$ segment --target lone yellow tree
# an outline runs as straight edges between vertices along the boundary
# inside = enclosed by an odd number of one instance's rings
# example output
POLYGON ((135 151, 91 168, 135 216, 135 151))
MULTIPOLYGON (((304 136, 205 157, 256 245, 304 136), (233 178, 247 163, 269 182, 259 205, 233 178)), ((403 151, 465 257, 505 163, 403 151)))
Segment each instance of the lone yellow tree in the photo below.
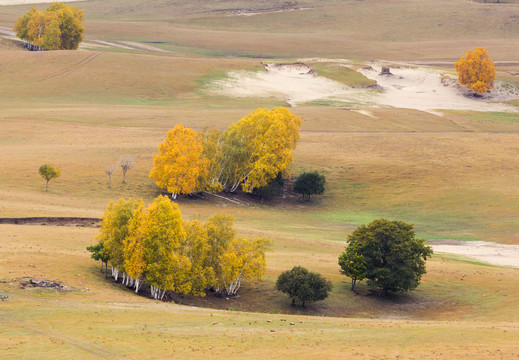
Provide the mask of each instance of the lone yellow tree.
POLYGON ((201 137, 194 129, 186 128, 179 124, 168 132, 166 138, 159 146, 159 154, 154 154, 154 166, 150 173, 150 177, 156 180, 156 184, 161 188, 166 190, 171 193, 174 200, 178 194, 189 194, 199 190, 197 186, 199 178, 207 175, 210 163, 208 159, 203 156, 204 148, 201 137))
POLYGON ((459 82, 466 87, 470 89, 477 94, 483 94, 493 87, 493 82, 496 76, 496 72, 493 61, 489 58, 487 50, 481 47, 476 47, 474 51, 468 50, 465 57, 461 57, 459 61, 455 62, 454 65, 457 71, 459 82))
POLYGON ((84 11, 74 7, 61 3, 55 3, 51 4, 43 13, 34 8, 18 19, 14 27, 17 36, 21 39, 26 40, 37 46, 41 46, 44 50, 76 50, 82 40, 85 29, 82 23, 84 19, 84 11))

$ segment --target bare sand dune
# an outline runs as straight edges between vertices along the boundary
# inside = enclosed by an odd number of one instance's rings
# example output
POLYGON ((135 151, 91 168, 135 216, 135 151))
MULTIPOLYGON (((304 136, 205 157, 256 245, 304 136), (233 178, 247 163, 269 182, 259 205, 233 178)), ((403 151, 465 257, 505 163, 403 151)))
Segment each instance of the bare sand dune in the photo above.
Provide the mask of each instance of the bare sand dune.
POLYGON ((378 64, 359 70, 364 76, 377 81, 379 90, 351 88, 343 84, 320 76, 308 66, 302 63, 274 64, 265 65, 266 71, 255 72, 245 71, 237 71, 229 73, 227 79, 215 81, 210 90, 224 96, 239 97, 273 97, 287 102, 292 106, 297 106, 308 102, 325 101, 338 105, 356 105, 360 107, 390 107, 414 109, 436 113, 440 110, 450 109, 455 110, 494 111, 516 112, 518 108, 498 102, 519 98, 519 89, 504 88, 497 84, 495 89, 483 98, 475 98, 467 95, 467 90, 458 85, 456 80, 453 76, 434 69, 422 67, 400 67, 391 69, 392 75, 380 75, 382 65, 378 64))
POLYGON ((495 265, 514 267, 519 268, 519 245, 507 245, 481 241, 467 241, 445 240, 430 240, 434 252, 460 255, 495 265))

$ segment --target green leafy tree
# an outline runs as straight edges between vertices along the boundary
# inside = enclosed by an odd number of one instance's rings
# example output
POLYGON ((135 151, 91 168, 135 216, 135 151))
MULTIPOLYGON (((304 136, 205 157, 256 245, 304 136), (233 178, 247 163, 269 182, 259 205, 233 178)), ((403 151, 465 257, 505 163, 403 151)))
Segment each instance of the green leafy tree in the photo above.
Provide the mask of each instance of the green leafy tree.
POLYGON ((351 290, 355 289, 356 284, 366 278, 367 272, 366 263, 363 256, 358 254, 358 253, 354 246, 348 246, 344 252, 339 256, 339 260, 338 262, 341 268, 341 273, 351 278, 351 290))
MULTIPOLYGON (((425 260, 432 255, 432 249, 424 244, 424 240, 415 238, 415 233, 412 225, 401 221, 392 221, 384 219, 377 219, 369 224, 358 227, 349 237, 345 255, 341 257, 355 263, 346 266, 346 272, 353 268, 362 270, 362 263, 365 264, 366 270, 365 277, 368 281, 369 286, 382 289, 386 295, 388 291, 401 292, 413 290, 418 286, 422 275, 426 273, 425 260)), ((359 275, 363 275, 361 270, 359 275)))
POLYGON ((103 243, 104 242, 100 241, 96 244, 87 247, 86 250, 92 253, 91 258, 95 260, 95 261, 99 261, 99 259, 102 263, 102 267, 105 266, 105 277, 107 277, 107 264, 109 260, 110 259, 109 254, 105 248, 103 243))
POLYGON ((300 175, 297 179, 294 185, 294 192, 301 194, 303 202, 305 200, 305 196, 309 201, 312 195, 320 195, 324 193, 325 189, 325 185, 326 181, 324 175, 321 175, 316 171, 312 172, 305 172, 300 175))
POLYGON ((262 187, 257 190, 257 195, 261 197, 262 201, 264 199, 268 199, 282 195, 285 183, 285 178, 284 180, 283 175, 280 171, 275 179, 271 180, 268 184, 262 187))
POLYGON ((328 293, 332 288, 332 283, 321 276, 320 274, 308 271, 305 267, 297 266, 288 271, 283 272, 278 278, 276 284, 276 289, 288 295, 292 301, 292 305, 295 305, 297 301, 304 307, 307 302, 312 302, 322 300, 328 297, 328 293))
POLYGON ((42 165, 39 169, 39 172, 40 176, 44 178, 46 181, 45 191, 48 191, 48 185, 49 181, 55 178, 58 178, 61 174, 60 169, 52 167, 52 166, 45 164, 46 165, 42 165))

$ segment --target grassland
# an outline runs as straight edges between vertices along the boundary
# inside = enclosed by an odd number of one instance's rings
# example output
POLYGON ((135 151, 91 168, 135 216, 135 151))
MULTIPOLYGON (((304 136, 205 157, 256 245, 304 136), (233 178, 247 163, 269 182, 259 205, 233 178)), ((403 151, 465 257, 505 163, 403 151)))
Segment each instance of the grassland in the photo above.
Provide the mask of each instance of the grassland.
MULTIPOLYGON (((178 200, 185 219, 205 219, 217 211, 235 215, 237 231, 244 236, 267 236, 275 240, 268 254, 266 281, 256 287, 245 286, 239 298, 227 300, 210 296, 204 299, 174 298, 187 306, 151 301, 105 279, 99 264, 91 260, 84 247, 94 242, 97 228, 0 225, 0 294, 11 296, 0 304, 0 358, 82 359, 97 358, 312 358, 350 355, 356 358, 515 358, 519 353, 517 342, 519 335, 517 269, 488 266, 449 256, 433 256, 421 286, 411 294, 380 298, 361 285, 358 296, 348 290, 348 279, 340 275, 336 257, 344 248, 346 236, 357 226, 380 216, 412 222, 420 237, 494 241, 519 245, 518 177, 519 123, 517 114, 450 111, 441 116, 408 109, 373 108, 367 115, 339 106, 306 106, 290 109, 304 120, 292 173, 316 169, 327 175, 327 194, 305 205, 287 199, 262 203, 248 198, 244 207, 212 198, 178 200), (305 309, 292 308, 286 298, 272 289, 278 274, 297 264, 322 273, 335 284, 330 298, 305 309), (42 278, 66 284, 72 291, 61 294, 51 289, 19 288, 23 278, 42 278)), ((461 1, 299 1, 296 6, 307 10, 275 12, 284 6, 282 1, 192 1, 168 7, 165 0, 155 2, 109 0, 78 3, 87 13, 87 40, 135 41, 160 47, 176 54, 98 48, 93 51, 28 53, 2 42, 0 62, 0 216, 100 216, 109 200, 132 196, 151 201, 159 191, 148 177, 153 155, 168 129, 178 123, 197 128, 208 126, 224 129, 256 108, 283 105, 281 100, 266 98, 223 98, 205 92, 206 84, 232 70, 257 68, 264 57, 284 61, 302 57, 348 58, 362 63, 372 59, 413 60, 451 62, 475 45, 485 46, 496 60, 508 61, 500 66, 508 83, 517 83, 519 5, 512 2, 500 5, 461 1), (107 187, 104 169, 124 155, 135 156, 136 162, 123 186, 120 171, 114 173, 112 189, 107 187), (45 162, 60 167, 63 176, 51 182, 47 193, 36 169, 45 162), (230 16, 239 10, 267 12, 254 16, 230 16)), ((325 76, 357 87, 372 84, 356 72, 316 62, 325 76)), ((0 8, 0 26, 10 26, 29 6, 0 8)))

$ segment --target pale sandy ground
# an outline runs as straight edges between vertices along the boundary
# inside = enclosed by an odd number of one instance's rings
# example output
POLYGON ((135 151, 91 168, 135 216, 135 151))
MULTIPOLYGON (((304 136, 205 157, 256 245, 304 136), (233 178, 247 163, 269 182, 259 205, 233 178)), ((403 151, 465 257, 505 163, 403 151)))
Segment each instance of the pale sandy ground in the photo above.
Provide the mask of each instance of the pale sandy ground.
POLYGON ((271 65, 266 67, 266 71, 253 72, 247 71, 239 71, 229 72, 227 79, 214 81, 210 86, 212 91, 225 96, 238 97, 270 97, 285 101, 292 106, 296 106, 306 103, 324 101, 338 105, 364 107, 391 107, 416 109, 440 114, 437 110, 451 109, 456 110, 496 111, 515 112, 517 108, 495 101, 505 101, 519 97, 519 89, 505 89, 497 83, 496 88, 482 99, 478 99, 466 96, 467 90, 457 84, 456 80, 453 76, 431 68, 419 67, 400 67, 391 69, 392 76, 379 75, 381 70, 381 64, 375 63, 371 67, 358 70, 367 77, 376 80, 380 90, 351 88, 345 85, 318 75, 312 76, 301 70, 299 65, 292 69, 288 66, 278 67, 271 65))
POLYGON ((232 97, 271 97, 285 101, 292 106, 296 106, 303 103, 319 100, 349 102, 366 102, 370 100, 365 94, 367 90, 361 89, 354 89, 340 83, 321 76, 315 76, 307 74, 308 69, 292 68, 288 67, 278 68, 269 65, 266 71, 253 72, 247 71, 234 71, 229 73, 227 78, 213 82, 210 86, 213 91, 219 94, 232 97))
POLYGON ((407 67, 391 68, 392 75, 380 75, 381 65, 376 65, 369 69, 359 69, 361 73, 371 79, 376 80, 378 85, 382 88, 382 92, 374 95, 374 101, 379 104, 399 108, 408 108, 426 111, 447 109, 485 111, 514 111, 513 107, 503 104, 492 102, 497 101, 505 101, 515 98, 519 98, 519 91, 515 89, 506 92, 497 82, 495 89, 483 99, 464 96, 467 92, 464 88, 458 86, 456 78, 449 74, 444 74, 440 71, 428 68, 419 67, 415 68, 407 67))
POLYGON ((508 245, 479 241, 467 241, 445 240, 431 240, 430 242, 434 252, 437 253, 444 253, 460 255, 466 257, 471 258, 494 265, 506 266, 519 268, 519 245, 508 245))
POLYGON ((65 1, 55 0, 0 0, 0 6, 16 5, 35 4, 49 3, 49 4, 53 2, 62 2, 67 3, 71 2, 86 1, 84 0, 69 0, 65 1))

